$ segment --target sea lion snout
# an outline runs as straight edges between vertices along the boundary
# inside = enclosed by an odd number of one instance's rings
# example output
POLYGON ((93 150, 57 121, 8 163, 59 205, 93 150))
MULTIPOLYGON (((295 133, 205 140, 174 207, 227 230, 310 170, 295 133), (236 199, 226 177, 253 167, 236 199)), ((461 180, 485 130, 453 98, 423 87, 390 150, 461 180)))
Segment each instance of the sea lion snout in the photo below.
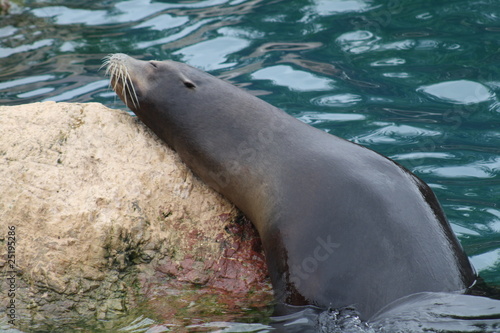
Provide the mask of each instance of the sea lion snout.
POLYGON ((134 111, 138 109, 140 104, 138 92, 141 86, 140 81, 136 79, 141 76, 135 75, 138 67, 136 63, 140 62, 124 54, 118 53, 120 54, 111 54, 104 59, 103 66, 107 66, 106 74, 110 76, 110 85, 120 98, 128 107, 134 111))

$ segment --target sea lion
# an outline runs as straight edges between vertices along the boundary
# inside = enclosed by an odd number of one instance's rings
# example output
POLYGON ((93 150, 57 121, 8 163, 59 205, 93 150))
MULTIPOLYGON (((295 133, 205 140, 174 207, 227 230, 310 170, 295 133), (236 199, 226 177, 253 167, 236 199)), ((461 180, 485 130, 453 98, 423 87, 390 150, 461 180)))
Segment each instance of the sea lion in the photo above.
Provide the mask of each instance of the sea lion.
POLYGON ((464 291, 474 283, 476 274, 448 222, 432 190, 421 180, 399 164, 371 150, 322 131, 299 121, 281 110, 226 82, 185 64, 172 61, 140 61, 123 54, 113 54, 105 60, 112 88, 132 111, 163 140, 180 155, 181 159, 204 181, 230 200, 253 222, 261 237, 276 298, 279 304, 314 305, 323 308, 339 308, 353 305, 366 320, 386 305, 402 297, 421 292, 441 292, 464 291))

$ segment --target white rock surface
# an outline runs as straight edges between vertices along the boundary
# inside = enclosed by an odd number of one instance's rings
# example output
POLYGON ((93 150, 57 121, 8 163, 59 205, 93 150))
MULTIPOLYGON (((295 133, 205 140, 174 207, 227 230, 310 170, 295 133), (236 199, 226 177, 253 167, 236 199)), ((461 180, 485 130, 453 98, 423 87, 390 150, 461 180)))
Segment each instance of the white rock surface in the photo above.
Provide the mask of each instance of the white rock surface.
MULTIPOLYGON (((7 259, 8 226, 15 226, 16 311, 19 317, 41 321, 63 314, 92 315, 103 318, 125 311, 136 297, 144 294, 143 288, 156 284, 155 277, 173 277, 178 281, 194 282, 217 287, 227 285, 229 289, 242 289, 265 280, 265 268, 261 253, 256 257, 251 243, 225 231, 238 217, 235 207, 196 178, 171 150, 134 117, 125 112, 109 109, 98 103, 80 104, 46 102, 19 106, 0 106, 0 271, 6 274, 9 270, 7 259), (236 284, 226 283, 232 278, 236 284), (228 248, 231 256, 228 261, 228 248)), ((8 304, 8 285, 3 279, 0 283, 0 307, 8 304)))

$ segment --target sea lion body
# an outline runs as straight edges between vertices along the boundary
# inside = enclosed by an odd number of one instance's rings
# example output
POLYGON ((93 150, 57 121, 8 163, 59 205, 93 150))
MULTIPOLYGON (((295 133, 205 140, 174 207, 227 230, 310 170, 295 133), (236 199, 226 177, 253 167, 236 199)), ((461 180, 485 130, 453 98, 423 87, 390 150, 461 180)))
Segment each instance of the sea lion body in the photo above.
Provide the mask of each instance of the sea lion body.
POLYGON ((265 102, 228 83, 187 65, 172 61, 139 61, 122 54, 111 55, 107 61, 113 88, 139 118, 180 155, 182 159, 199 177, 234 203, 253 222, 261 237, 275 294, 279 303, 295 305, 315 305, 324 308, 354 306, 365 320, 389 303, 405 296, 420 292, 438 292, 463 291, 475 282, 475 273, 451 228, 434 194, 426 184, 400 165, 373 151, 307 125, 265 102))

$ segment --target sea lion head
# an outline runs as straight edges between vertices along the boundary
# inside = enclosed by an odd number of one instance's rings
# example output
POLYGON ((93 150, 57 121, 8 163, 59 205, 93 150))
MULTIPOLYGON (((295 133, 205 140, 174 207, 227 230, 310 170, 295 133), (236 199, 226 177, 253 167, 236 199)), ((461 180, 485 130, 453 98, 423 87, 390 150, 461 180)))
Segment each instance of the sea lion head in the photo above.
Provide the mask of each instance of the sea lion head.
POLYGON ((139 114, 143 105, 165 104, 166 92, 170 96, 186 97, 187 98, 192 97, 194 91, 198 86, 190 77, 195 76, 200 80, 204 73, 184 64, 173 61, 143 61, 135 59, 124 54, 119 53, 107 56, 104 60, 103 67, 106 66, 106 74, 110 76, 110 85, 120 98, 134 113, 139 114))
POLYGON ((172 148, 181 154, 190 153, 207 145, 225 147, 231 142, 239 142, 255 135, 255 128, 249 125, 259 114, 265 117, 266 110, 272 113, 284 113, 265 102, 227 82, 186 64, 170 60, 160 61, 148 61, 138 60, 123 54, 112 54, 105 58, 103 66, 107 66, 106 72, 110 77, 110 85, 120 98, 138 117, 143 123, 151 129, 172 148), (185 143, 194 143, 188 152, 185 143), (226 131, 220 131, 220 127, 225 127, 226 131))

